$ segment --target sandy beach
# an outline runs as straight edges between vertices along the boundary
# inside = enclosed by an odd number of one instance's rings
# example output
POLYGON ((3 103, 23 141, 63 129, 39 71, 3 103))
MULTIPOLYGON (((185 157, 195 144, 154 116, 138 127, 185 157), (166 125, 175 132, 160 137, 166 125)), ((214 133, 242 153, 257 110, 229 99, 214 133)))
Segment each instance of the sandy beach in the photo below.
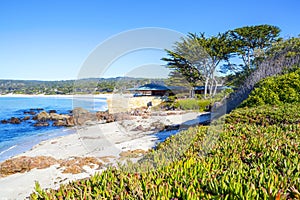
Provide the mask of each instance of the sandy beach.
POLYGON ((140 156, 148 150, 156 146, 160 139, 157 133, 156 126, 163 125, 191 125, 199 123, 199 115, 202 113, 190 112, 191 113, 174 112, 176 113, 153 116, 146 118, 139 116, 135 116, 130 120, 126 120, 103 124, 97 124, 89 126, 75 128, 77 133, 44 141, 34 147, 30 150, 14 157, 15 160, 29 157, 38 158, 40 155, 55 161, 47 167, 43 167, 40 169, 34 168, 23 173, 17 173, 0 178, 0 194, 3 199, 23 199, 29 196, 34 191, 35 181, 39 182, 42 188, 58 188, 60 184, 74 180, 89 177, 97 172, 101 172, 111 165, 115 165, 118 161, 122 160, 122 156, 129 152, 139 152, 140 156), (80 165, 79 174, 69 167, 79 162, 80 158, 90 158, 87 162, 80 165), (97 160, 91 161, 93 157, 97 160))
POLYGON ((20 94, 10 94, 0 95, 0 99, 2 97, 10 97, 33 98, 39 97, 52 98, 66 98, 87 97, 92 98, 90 97, 97 98, 109 98, 113 96, 115 94, 108 93, 110 94, 98 94, 92 95, 94 94, 78 95, 48 95, 40 94, 36 95, 20 94))

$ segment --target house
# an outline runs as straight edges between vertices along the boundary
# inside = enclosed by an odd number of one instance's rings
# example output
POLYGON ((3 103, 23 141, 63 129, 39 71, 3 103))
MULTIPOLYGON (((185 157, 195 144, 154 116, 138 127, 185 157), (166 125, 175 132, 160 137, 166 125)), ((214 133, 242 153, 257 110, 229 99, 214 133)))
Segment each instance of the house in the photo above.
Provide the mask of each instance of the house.
POLYGON ((170 90, 169 88, 163 85, 156 84, 152 83, 151 83, 149 84, 148 84, 141 86, 137 88, 133 88, 127 89, 130 91, 136 94, 133 95, 135 96, 162 96, 167 95, 170 90))
MULTIPOLYGON (((193 88, 195 89, 194 90, 195 94, 204 94, 205 90, 205 86, 197 86, 193 88)), ((217 93, 218 93, 224 90, 228 89, 232 89, 231 87, 227 86, 217 86, 217 93)), ((207 92, 209 93, 209 87, 207 92)), ((215 89, 215 87, 212 88, 215 89)))
POLYGON ((168 86, 157 84, 151 83, 139 87, 137 88, 131 88, 127 90, 132 91, 130 92, 134 93, 134 96, 167 96, 175 94, 178 92, 181 92, 188 89, 185 88, 180 86, 168 86))

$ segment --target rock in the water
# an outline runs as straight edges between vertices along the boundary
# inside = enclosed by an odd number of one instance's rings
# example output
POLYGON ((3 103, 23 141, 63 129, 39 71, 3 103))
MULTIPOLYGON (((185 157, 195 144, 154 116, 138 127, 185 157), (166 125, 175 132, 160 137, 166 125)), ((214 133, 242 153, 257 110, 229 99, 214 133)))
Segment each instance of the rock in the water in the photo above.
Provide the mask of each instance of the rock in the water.
POLYGON ((40 121, 34 124, 35 127, 40 127, 49 126, 49 123, 47 122, 40 121))
POLYGON ((6 120, 1 120, 2 125, 3 124, 7 124, 9 122, 6 120))
POLYGON ((32 117, 33 120, 37 120, 38 119, 37 115, 36 115, 32 117))
POLYGON ((67 115, 66 115, 54 113, 50 113, 50 119, 53 120, 65 120, 71 116, 67 115))
POLYGON ((9 121, 9 123, 14 124, 20 124, 21 122, 21 120, 20 119, 15 117, 11 117, 9 121))
POLYGON ((41 111, 45 109, 41 108, 32 108, 29 110, 34 111, 41 111))
POLYGON ((58 120, 54 122, 53 125, 54 126, 66 126, 67 124, 65 120, 58 120))
POLYGON ((37 116, 37 120, 41 121, 45 121, 50 119, 50 115, 45 111, 40 112, 37 116))
POLYGON ((24 120, 27 121, 25 120, 30 120, 30 116, 26 116, 22 119, 24 120))
POLYGON ((24 115, 25 114, 35 115, 37 113, 35 111, 31 110, 29 111, 24 111, 24 115))
POLYGON ((49 110, 49 114, 53 113, 57 113, 57 111, 55 110, 49 110))

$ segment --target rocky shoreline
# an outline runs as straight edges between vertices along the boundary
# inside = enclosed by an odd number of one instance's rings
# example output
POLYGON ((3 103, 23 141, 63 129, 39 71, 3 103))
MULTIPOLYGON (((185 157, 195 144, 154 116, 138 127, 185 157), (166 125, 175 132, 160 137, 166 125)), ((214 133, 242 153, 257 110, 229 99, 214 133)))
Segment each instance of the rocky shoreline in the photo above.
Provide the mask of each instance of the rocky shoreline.
MULTIPOLYGON (((34 115, 29 116, 31 121, 53 123, 56 121, 62 121, 73 120, 76 133, 44 141, 35 146, 30 150, 6 160, 0 164, 0 193, 5 196, 19 199, 27 197, 33 189, 36 181, 38 180, 43 188, 57 188, 60 184, 75 180, 89 177, 97 172, 101 172, 110 166, 131 159, 135 160, 140 158, 150 149, 155 147, 166 136, 164 131, 160 136, 160 131, 176 130, 199 124, 199 115, 206 115, 206 113, 189 113, 181 111, 160 111, 148 113, 142 109, 129 113, 122 113, 111 115, 106 112, 91 113, 83 109, 75 109, 68 114, 59 114, 53 111, 40 110, 34 115), (32 120, 33 116, 36 120, 32 120)), ((170 131, 170 135, 176 133, 170 131)), ((20 123, 27 123, 25 120, 20 123)))
MULTIPOLYGON (((32 108, 23 112, 24 116, 22 117, 12 117, 8 119, 2 119, 0 122, 3 124, 16 124, 28 123, 36 127, 46 127, 50 126, 61 127, 89 126, 98 124, 102 124, 125 120, 130 120, 137 116, 140 116, 144 119, 154 116, 160 115, 161 116, 167 115, 180 114, 184 113, 184 111, 155 112, 151 113, 147 112, 147 109, 143 108, 139 109, 136 109, 129 113, 121 113, 111 114, 106 111, 99 111, 94 113, 89 111, 82 108, 75 108, 67 114, 59 113, 55 110, 51 110, 47 111, 42 108, 32 108)), ((179 126, 172 126, 160 124, 153 124, 151 127, 155 127, 155 131, 171 130, 175 130, 179 129, 179 126)), ((141 131, 149 131, 150 127, 149 128, 145 128, 138 126, 134 129, 141 131)))
POLYGON ((46 126, 59 126, 72 127, 78 125, 84 125, 88 121, 102 121, 103 123, 107 123, 115 121, 115 117, 107 112, 100 112, 92 113, 82 108, 76 108, 72 110, 67 114, 57 113, 56 109, 47 111, 42 108, 33 108, 23 112, 24 117, 12 117, 8 119, 2 119, 0 122, 3 124, 9 124, 7 123, 13 124, 30 123, 34 126, 39 126, 37 127, 46 126))

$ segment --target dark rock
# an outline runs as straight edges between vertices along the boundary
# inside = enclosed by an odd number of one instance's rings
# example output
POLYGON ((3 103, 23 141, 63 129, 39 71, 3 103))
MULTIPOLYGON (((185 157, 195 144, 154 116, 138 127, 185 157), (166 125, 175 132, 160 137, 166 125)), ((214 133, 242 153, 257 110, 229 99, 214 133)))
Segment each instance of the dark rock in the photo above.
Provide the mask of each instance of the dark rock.
POLYGON ((50 113, 50 119, 53 120, 65 120, 70 117, 69 115, 65 115, 54 113, 50 113))
POLYGON ((165 124, 161 122, 157 121, 157 122, 150 123, 152 124, 150 126, 152 131, 163 131, 165 128, 165 124))
POLYGON ((132 119, 131 115, 127 113, 117 113, 112 116, 109 117, 114 118, 114 121, 130 120, 132 119))
POLYGON ((211 121, 212 120, 208 120, 200 122, 199 121, 199 125, 204 125, 205 126, 210 125, 211 121))
POLYGON ((82 108, 75 108, 75 110, 74 108, 72 112, 74 119, 74 124, 77 125, 84 125, 85 122, 90 120, 91 121, 96 121, 97 119, 97 115, 93 113, 91 113, 88 111, 82 108))
POLYGON ((20 124, 21 122, 21 120, 19 118, 11 117, 9 121, 9 123, 14 124, 20 124))
POLYGON ((106 123, 110 123, 115 121, 115 119, 113 115, 109 115, 106 119, 106 123))
POLYGON ((35 127, 40 127, 49 126, 49 123, 47 122, 40 121, 34 124, 35 127))
POLYGON ((30 116, 26 116, 22 119, 24 120, 27 121, 25 120, 30 120, 30 116))
POLYGON ((70 127, 75 126, 74 118, 75 117, 71 116, 66 120, 66 126, 70 127))
POLYGON ((9 122, 6 120, 1 120, 2 125, 3 124, 7 124, 9 122))
POLYGON ((55 110, 49 110, 49 114, 53 113, 57 113, 57 111, 55 110))
POLYGON ((45 109, 42 108, 31 108, 30 111, 41 111, 45 109))
POLYGON ((166 125, 165 128, 166 131, 177 130, 180 128, 180 125, 166 125))
POLYGON ((37 113, 34 111, 24 111, 24 115, 25 114, 35 115, 37 113))
POLYGON ((132 113, 129 114, 136 116, 140 116, 147 112, 147 107, 140 107, 142 108, 137 108, 130 112, 132 113))
POLYGON ((36 115, 31 118, 34 120, 38 120, 37 115, 36 115))
POLYGON ((53 125, 54 126, 67 126, 67 122, 64 120, 58 120, 54 122, 53 125))
POLYGON ((50 115, 45 111, 40 112, 37 116, 37 120, 41 121, 45 121, 50 119, 50 115))
POLYGON ((78 108, 74 108, 72 111, 72 113, 74 116, 77 115, 88 114, 89 112, 89 111, 83 108, 79 107, 77 107, 78 108))
POLYGON ((96 112, 96 116, 98 121, 103 120, 105 120, 109 114, 107 113, 109 112, 104 112, 98 111, 100 112, 96 112))

